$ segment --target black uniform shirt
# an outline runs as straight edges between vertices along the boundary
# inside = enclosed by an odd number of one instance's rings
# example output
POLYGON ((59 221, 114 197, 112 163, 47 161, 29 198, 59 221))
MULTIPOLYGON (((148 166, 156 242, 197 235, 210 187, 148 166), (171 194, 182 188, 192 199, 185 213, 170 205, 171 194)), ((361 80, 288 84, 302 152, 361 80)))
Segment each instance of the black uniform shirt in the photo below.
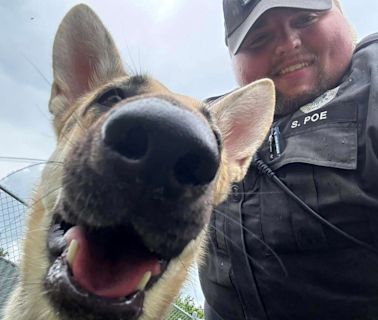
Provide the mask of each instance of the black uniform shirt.
MULTIPOLYGON (((264 174, 260 172, 252 165, 244 181, 233 186, 231 196, 213 213, 209 227, 210 235, 207 260, 200 270, 201 281, 207 302, 223 319, 287 320, 378 320, 378 255, 352 242, 329 228, 310 215, 264 174)), ((378 33, 363 40, 355 50, 350 69, 340 86, 329 91, 309 104, 275 122, 270 135, 259 151, 259 156, 276 172, 277 176, 307 204, 327 220, 355 238, 378 248, 378 33)))

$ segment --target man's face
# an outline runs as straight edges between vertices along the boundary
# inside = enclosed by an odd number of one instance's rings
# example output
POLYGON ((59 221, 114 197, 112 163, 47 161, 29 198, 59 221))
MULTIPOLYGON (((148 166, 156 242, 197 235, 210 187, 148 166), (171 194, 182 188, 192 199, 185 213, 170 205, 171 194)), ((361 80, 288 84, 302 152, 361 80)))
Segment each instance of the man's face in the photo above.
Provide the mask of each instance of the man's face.
POLYGON ((288 8, 273 8, 262 15, 250 30, 237 54, 232 56, 233 67, 239 85, 245 85, 255 80, 265 77, 271 78, 276 85, 277 97, 276 114, 281 115, 291 113, 304 104, 311 101, 325 91, 337 85, 348 67, 354 46, 352 33, 349 24, 336 6, 327 11, 316 11, 288 8))

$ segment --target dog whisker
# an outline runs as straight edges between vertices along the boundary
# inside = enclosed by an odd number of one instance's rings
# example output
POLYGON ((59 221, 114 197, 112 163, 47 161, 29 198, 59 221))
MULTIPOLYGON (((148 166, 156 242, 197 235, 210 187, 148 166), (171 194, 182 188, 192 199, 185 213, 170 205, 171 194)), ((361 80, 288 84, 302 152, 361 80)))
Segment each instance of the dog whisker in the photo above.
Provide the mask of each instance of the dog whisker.
POLYGON ((84 134, 85 133, 87 132, 88 128, 86 128, 82 121, 80 116, 77 113, 77 111, 74 111, 72 114, 72 116, 78 125, 81 130, 82 130, 84 134))
MULTIPOLYGON (((243 252, 253 264, 260 268, 262 272, 263 272, 268 276, 269 276, 269 272, 259 263, 249 254, 245 252, 244 252, 243 248, 239 248, 241 247, 232 239, 223 232, 224 231, 217 230, 217 232, 221 234, 229 243, 233 245, 233 248, 237 249, 235 250, 243 251, 243 252)), ((213 226, 210 226, 211 229, 217 229, 213 226)), ((284 269, 285 274, 286 276, 286 269, 284 269)))
POLYGON ((23 57, 34 69, 40 76, 48 86, 49 87, 51 87, 51 82, 44 74, 38 66, 26 55, 21 51, 20 52, 20 53, 23 57))
MULTIPOLYGON (((269 246, 268 244, 255 234, 252 232, 239 221, 231 217, 225 213, 217 209, 214 209, 215 212, 221 215, 231 222, 238 225, 239 226, 247 233, 260 243, 262 245, 272 254, 279 264, 283 272, 286 277, 288 276, 288 273, 286 268, 282 260, 274 250, 274 249, 269 246)), ((248 257, 253 260, 253 257, 249 256, 248 257)), ((220 232, 220 229, 215 231, 220 232)), ((239 248, 239 250, 244 250, 241 248, 239 248)))
MULTIPOLYGON (((0 182, 4 181, 21 172, 34 167, 44 165, 42 166, 51 165, 62 165, 63 163, 59 161, 42 161, 40 162, 31 164, 27 166, 21 168, 17 170, 13 171, 2 178, 1 177, 0 182)), ((27 159, 26 157, 25 159, 27 159)))

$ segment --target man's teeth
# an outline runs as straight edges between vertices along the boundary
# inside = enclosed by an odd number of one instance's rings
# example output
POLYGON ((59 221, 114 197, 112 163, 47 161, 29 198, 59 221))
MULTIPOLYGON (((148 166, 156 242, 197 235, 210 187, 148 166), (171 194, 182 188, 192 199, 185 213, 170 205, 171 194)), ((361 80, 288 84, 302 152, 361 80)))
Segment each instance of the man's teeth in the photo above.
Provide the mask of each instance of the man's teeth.
POLYGON ((66 259, 70 267, 72 267, 73 260, 76 254, 78 248, 78 244, 77 240, 73 239, 70 243, 68 249, 66 257, 66 259))
POLYGON ((136 290, 142 291, 144 290, 147 284, 151 278, 152 273, 150 272, 152 271, 147 271, 142 278, 137 286, 136 290))
POLYGON ((283 69, 278 72, 279 75, 283 75, 306 67, 309 66, 309 63, 302 62, 304 63, 299 63, 288 67, 283 69))

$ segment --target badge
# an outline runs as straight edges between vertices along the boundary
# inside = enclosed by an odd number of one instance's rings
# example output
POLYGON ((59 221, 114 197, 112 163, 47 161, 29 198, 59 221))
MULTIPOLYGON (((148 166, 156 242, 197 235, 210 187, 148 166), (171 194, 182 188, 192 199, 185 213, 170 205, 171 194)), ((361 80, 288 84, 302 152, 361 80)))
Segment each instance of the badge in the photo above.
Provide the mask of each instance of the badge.
POLYGON ((313 101, 301 107, 300 110, 304 113, 309 113, 314 111, 324 106, 336 97, 337 93, 339 89, 339 86, 326 92, 322 95, 317 98, 313 101))

